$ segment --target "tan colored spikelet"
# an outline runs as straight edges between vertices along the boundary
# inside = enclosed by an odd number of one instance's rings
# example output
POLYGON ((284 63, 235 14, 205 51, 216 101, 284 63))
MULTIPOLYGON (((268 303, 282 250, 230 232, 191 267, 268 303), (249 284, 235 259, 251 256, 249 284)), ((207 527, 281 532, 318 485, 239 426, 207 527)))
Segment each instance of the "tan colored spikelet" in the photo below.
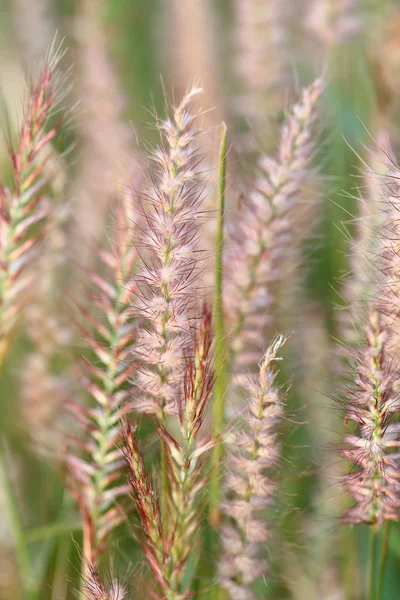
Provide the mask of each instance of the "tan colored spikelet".
POLYGON ((384 326, 384 321, 378 311, 372 305, 366 327, 364 346, 354 356, 357 375, 353 384, 348 387, 344 412, 346 423, 354 423, 356 427, 355 432, 346 434, 341 454, 354 466, 343 476, 343 486, 354 499, 354 504, 344 515, 345 521, 351 523, 381 524, 387 520, 398 520, 400 508, 400 477, 399 456, 397 450, 400 445, 399 426, 395 421, 395 415, 399 409, 399 401, 396 389, 397 371, 386 351, 390 337, 390 331, 384 326))
POLYGON ((0 184, 0 362, 4 361, 5 356, 22 311, 31 294, 32 274, 32 264, 38 259, 38 247, 45 230, 45 223, 49 215, 51 198, 53 193, 53 181, 48 166, 52 150, 52 142, 57 134, 60 124, 51 120, 58 109, 67 89, 62 90, 58 65, 62 55, 62 50, 52 51, 46 59, 40 71, 29 89, 16 147, 10 150, 10 158, 12 165, 12 185, 10 189, 0 184))
POLYGON ((142 362, 138 380, 137 411, 153 413, 163 420, 166 414, 177 412, 176 391, 180 386, 184 363, 183 359, 190 340, 189 320, 201 292, 198 287, 199 263, 203 255, 198 243, 200 226, 205 217, 203 203, 205 180, 200 164, 201 158, 196 145, 196 117, 190 113, 191 102, 203 91, 198 88, 192 88, 174 109, 171 117, 157 123, 162 137, 161 145, 153 152, 154 175, 152 184, 140 197, 142 216, 145 224, 144 233, 137 241, 142 259, 142 267, 137 279, 139 291, 135 310, 147 323, 142 329, 138 350, 138 357, 142 362))
POLYGON ((254 365, 263 350, 266 329, 271 319, 271 306, 274 302, 274 287, 282 275, 282 262, 293 238, 298 216, 298 204, 303 201, 302 190, 306 181, 312 174, 312 162, 315 149, 313 126, 316 119, 316 105, 323 89, 322 80, 317 80, 309 87, 304 90, 300 101, 294 106, 282 128, 278 155, 275 159, 265 155, 260 162, 260 173, 252 193, 245 206, 231 235, 230 250, 226 259, 226 269, 228 276, 226 282, 226 294, 230 301, 227 306, 233 350, 238 364, 254 365))
POLYGON ((26 308, 24 318, 25 333, 33 348, 26 358, 21 373, 21 410, 36 450, 48 452, 59 457, 65 446, 66 439, 63 431, 65 423, 65 412, 62 407, 66 397, 72 394, 71 362, 69 358, 73 336, 71 324, 66 314, 64 296, 67 286, 71 284, 71 278, 67 276, 66 259, 68 243, 67 225, 70 217, 65 192, 66 167, 61 160, 54 160, 52 166, 55 173, 59 172, 58 183, 54 187, 54 199, 49 209, 48 217, 45 224, 44 238, 40 254, 32 267, 34 273, 35 289, 31 302, 26 308))
POLYGON ((273 505, 276 484, 273 475, 279 461, 280 453, 280 445, 278 437, 278 428, 284 413, 281 393, 275 383, 276 373, 273 367, 273 362, 278 359, 278 352, 286 340, 280 335, 272 342, 260 364, 259 375, 248 378, 247 391, 249 395, 248 407, 243 414, 243 427, 233 430, 228 438, 228 454, 225 484, 225 500, 222 506, 222 511, 225 517, 225 523, 221 533, 222 551, 219 566, 220 583, 229 593, 232 600, 252 599, 251 583, 266 573, 266 564, 261 551, 270 536, 270 526, 257 516, 258 512, 273 505))
POLYGON ((353 506, 345 514, 345 521, 352 523, 365 523, 381 525, 384 521, 398 519, 400 507, 400 472, 397 449, 400 445, 399 429, 395 416, 399 410, 398 379, 399 317, 399 291, 400 287, 399 266, 400 231, 399 226, 399 181, 398 168, 388 152, 386 167, 387 171, 379 180, 379 201, 372 205, 372 217, 379 221, 371 233, 374 246, 367 257, 370 261, 366 281, 372 291, 364 309, 365 321, 362 331, 364 336, 362 343, 349 351, 354 367, 349 369, 350 382, 346 391, 345 422, 353 425, 353 430, 346 435, 341 451, 343 456, 352 463, 353 468, 343 476, 343 485, 353 498, 353 506))

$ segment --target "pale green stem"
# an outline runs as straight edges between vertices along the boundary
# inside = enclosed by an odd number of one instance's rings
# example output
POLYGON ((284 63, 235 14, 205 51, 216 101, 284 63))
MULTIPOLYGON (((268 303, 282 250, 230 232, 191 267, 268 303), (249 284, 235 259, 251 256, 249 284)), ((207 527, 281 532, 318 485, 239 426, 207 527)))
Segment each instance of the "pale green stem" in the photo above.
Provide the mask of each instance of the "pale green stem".
POLYGON ((381 600, 383 591, 385 574, 387 562, 388 555, 388 551, 390 532, 391 521, 385 521, 383 529, 383 534, 382 547, 381 551, 379 569, 377 591, 377 600, 381 600))
POLYGON ((223 454, 223 448, 221 440, 225 422, 225 400, 228 382, 226 369, 227 365, 225 343, 224 311, 223 300, 223 243, 224 239, 223 232, 225 201, 226 176, 227 140, 227 128, 223 122, 221 132, 219 159, 219 184, 217 202, 217 220, 216 243, 215 274, 214 306, 215 354, 216 380, 214 390, 213 417, 213 435, 219 438, 213 452, 210 494, 210 511, 211 521, 216 525, 219 520, 219 506, 221 498, 221 478, 222 472, 221 465, 223 454))
POLYGON ((376 600, 375 588, 376 572, 376 564, 377 542, 378 538, 377 531, 374 526, 370 526, 370 533, 368 571, 368 600, 376 600))
POLYGON ((0 474, 3 486, 5 506, 10 533, 12 538, 22 586, 25 600, 40 600, 39 591, 35 582, 35 577, 32 560, 30 553, 25 531, 21 520, 17 503, 9 475, 4 453, 5 444, 4 440, 0 446, 0 474))

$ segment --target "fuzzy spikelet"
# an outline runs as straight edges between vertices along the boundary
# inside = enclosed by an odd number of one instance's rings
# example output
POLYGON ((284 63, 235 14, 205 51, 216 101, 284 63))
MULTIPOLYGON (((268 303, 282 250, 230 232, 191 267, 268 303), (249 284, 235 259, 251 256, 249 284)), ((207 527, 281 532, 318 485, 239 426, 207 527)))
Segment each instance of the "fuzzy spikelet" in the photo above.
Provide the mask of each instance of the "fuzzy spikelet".
POLYGON ((62 426, 65 419, 65 412, 62 406, 66 396, 72 395, 72 378, 70 357, 72 340, 71 323, 64 313, 63 306, 66 289, 75 283, 67 276, 66 258, 70 241, 67 234, 67 225, 69 221, 69 205, 64 195, 65 175, 65 164, 54 161, 53 173, 59 173, 58 184, 53 180, 52 185, 56 197, 49 208, 40 255, 32 266, 35 284, 34 298, 26 308, 24 316, 24 332, 33 347, 21 369, 21 407, 32 437, 35 443, 34 448, 59 453, 65 444, 65 437, 62 433, 62 426))
POLYGON ((84 585, 84 592, 87 594, 88 600, 127 600, 128 594, 125 585, 114 579, 107 585, 104 584, 95 568, 90 564, 84 585))
POLYGON ((163 530, 163 522, 160 509, 159 497, 155 486, 146 471, 143 457, 133 428, 128 425, 125 438, 125 449, 129 473, 129 478, 143 534, 142 544, 147 561, 161 589, 168 589, 168 582, 164 576, 169 557, 170 544, 163 530))
POLYGON ((159 425, 159 434, 165 446, 167 455, 167 472, 169 485, 168 514, 161 514, 160 504, 151 481, 145 472, 143 459, 132 431, 128 429, 127 442, 130 478, 144 534, 144 548, 147 559, 162 592, 162 597, 171 600, 179 600, 187 597, 184 585, 185 568, 198 530, 201 512, 199 504, 207 483, 207 478, 203 470, 203 456, 215 445, 216 440, 212 438, 198 439, 200 430, 204 420, 214 381, 214 374, 212 364, 212 327, 210 311, 204 309, 198 332, 194 334, 192 356, 186 361, 182 399, 179 403, 179 414, 181 426, 182 439, 177 439, 163 426, 159 425))
POLYGON ((393 416, 400 409, 399 396, 395 389, 398 372, 394 369, 395 363, 387 356, 386 347, 390 333, 383 325, 378 311, 371 310, 367 328, 365 345, 356 357, 357 376, 353 385, 348 391, 345 409, 346 421, 354 423, 355 432, 346 436, 342 454, 353 463, 354 469, 343 477, 344 488, 354 497, 355 504, 345 515, 345 522, 358 523, 380 524, 386 520, 395 520, 399 519, 400 499, 399 495, 400 483, 399 456, 396 449, 400 446, 399 433, 400 427, 393 422, 393 416))
POLYGON ((90 264, 91 256, 87 254, 88 240, 96 239, 102 231, 105 217, 109 204, 114 196, 117 181, 127 181, 133 171, 136 175, 137 160, 134 152, 133 131, 123 117, 127 103, 117 77, 117 70, 111 58, 110 49, 110 29, 106 26, 105 9, 106 5, 104 1, 81 0, 74 13, 73 34, 76 38, 77 64, 77 77, 76 86, 81 107, 78 116, 81 145, 77 162, 77 175, 72 183, 71 196, 75 218, 80 227, 75 232, 76 238, 74 246, 79 249, 79 264, 90 264))
POLYGON ((90 308, 81 307, 82 316, 86 323, 79 326, 83 337, 95 358, 93 362, 81 361, 83 386, 95 404, 88 408, 70 401, 69 408, 86 430, 86 440, 77 442, 84 452, 84 458, 71 451, 67 459, 67 463, 72 480, 70 486, 77 500, 84 522, 84 553, 87 561, 92 564, 103 549, 105 539, 111 530, 123 520, 122 510, 115 507, 115 502, 127 493, 129 487, 121 482, 122 456, 117 446, 121 439, 120 419, 132 408, 128 401, 132 373, 136 367, 131 358, 132 346, 135 342, 136 332, 136 322, 132 316, 131 305, 135 288, 132 279, 136 251, 131 242, 132 226, 132 199, 121 199, 115 207, 115 235, 110 250, 100 247, 97 253, 109 271, 109 277, 102 277, 96 273, 89 273, 93 286, 92 300, 93 304, 90 308), (96 311, 102 316, 97 319, 96 311))
POLYGON ((160 436, 166 448, 168 459, 168 476, 170 488, 170 513, 172 517, 172 525, 169 530, 172 539, 171 550, 171 560, 175 566, 174 576, 170 583, 176 591, 181 588, 186 564, 198 530, 201 511, 198 504, 207 486, 207 475, 203 471, 203 457, 216 444, 216 439, 209 437, 199 440, 199 433, 205 417, 214 382, 212 347, 212 326, 211 313, 205 307, 200 323, 199 331, 194 333, 192 355, 186 362, 183 396, 179 409, 182 437, 182 442, 160 426, 160 436))
POLYGON ((307 28, 322 41, 325 45, 329 46, 346 43, 355 37, 360 30, 363 24, 363 3, 358 0, 314 0, 311 2, 309 15, 306 21, 307 28))
POLYGON ((278 157, 274 159, 267 156, 260 161, 260 175, 255 188, 244 209, 234 236, 237 240, 227 261, 229 279, 226 283, 228 290, 226 294, 230 299, 229 305, 233 346, 234 351, 240 355, 236 359, 247 364, 255 362, 254 357, 261 355, 265 334, 265 328, 270 320, 271 315, 268 311, 272 302, 272 287, 280 278, 280 264, 292 237, 295 225, 297 205, 301 199, 301 189, 309 173, 315 148, 312 127, 316 117, 316 104, 323 89, 322 81, 318 80, 303 92, 301 101, 294 106, 282 129, 278 157))
POLYGON ((390 331, 390 335, 386 349, 387 353, 393 360, 397 360, 400 347, 400 237, 400 172, 398 166, 392 161, 388 173, 382 180, 382 198, 379 213, 381 224, 378 237, 380 245, 376 254, 373 259, 378 272, 375 297, 386 326, 390 331))
POLYGON ((188 111, 189 102, 202 90, 194 88, 184 98, 179 106, 174 110, 173 117, 159 124, 163 137, 163 144, 152 154, 158 177, 153 186, 142 199, 142 209, 147 228, 145 235, 139 242, 143 249, 143 268, 138 277, 139 295, 137 310, 148 323, 141 336, 141 358, 143 362, 139 384, 142 392, 137 404, 138 411, 154 413, 163 420, 165 414, 177 412, 176 391, 181 381, 183 360, 190 338, 188 319, 194 304, 200 254, 197 245, 198 230, 202 216, 201 207, 205 177, 198 173, 199 157, 194 144, 196 136, 195 119, 188 111))
POLYGON ((288 58, 287 45, 286 14, 285 3, 268 0, 236 0, 235 5, 236 19, 237 23, 235 40, 237 45, 236 69, 241 81, 242 93, 235 100, 235 112, 242 118, 250 118, 255 126, 260 126, 265 120, 266 116, 279 110, 282 105, 283 90, 287 87, 287 68, 288 58))
POLYGON ((29 268, 37 256, 38 246, 49 210, 47 195, 51 194, 51 178, 46 170, 51 152, 51 142, 56 137, 59 126, 51 121, 58 108, 63 96, 60 86, 58 67, 62 54, 59 50, 48 57, 30 89, 16 148, 9 153, 12 166, 12 188, 8 189, 0 183, 0 362, 3 361, 14 330, 21 312, 26 303, 32 278, 29 272, 29 268))
POLYGON ((271 476, 278 463, 280 451, 277 428, 283 417, 283 406, 279 391, 275 385, 276 374, 272 366, 273 360, 278 360, 277 354, 286 340, 279 335, 271 344, 260 366, 259 378, 248 379, 249 404, 247 410, 244 414, 245 428, 232 432, 229 440, 228 471, 225 486, 226 499, 222 508, 228 522, 224 526, 221 535, 223 549, 219 567, 220 583, 229 592, 232 600, 249 600, 253 597, 250 584, 266 572, 266 565, 261 555, 262 548, 269 537, 270 528, 256 516, 257 512, 272 505, 276 486, 271 476))

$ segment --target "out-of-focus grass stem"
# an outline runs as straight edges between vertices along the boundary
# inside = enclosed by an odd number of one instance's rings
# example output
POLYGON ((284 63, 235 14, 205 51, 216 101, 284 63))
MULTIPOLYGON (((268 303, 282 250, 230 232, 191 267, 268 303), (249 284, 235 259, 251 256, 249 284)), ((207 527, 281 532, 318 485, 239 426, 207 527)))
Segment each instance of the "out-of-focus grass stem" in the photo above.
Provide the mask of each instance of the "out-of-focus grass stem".
POLYGON ((390 532, 391 521, 388 520, 384 523, 383 530, 382 548, 381 548, 379 568, 377 590, 377 594, 376 596, 377 600, 381 600, 383 591, 385 573, 386 569, 388 555, 388 551, 390 532))
POLYGON ((375 592, 376 590, 376 564, 377 544, 378 538, 377 531, 373 525, 370 528, 369 555, 368 566, 368 594, 367 596, 368 600, 376 600, 377 597, 375 592))
POLYGON ((2 481, 7 519, 11 536, 14 544, 15 555, 19 569, 20 577, 24 600, 40 600, 39 591, 35 582, 34 570, 24 529, 22 524, 16 499, 10 479, 6 462, 6 447, 3 439, 0 445, 0 476, 2 481))
MULTIPOLYGON (((214 311, 216 383, 214 389, 213 414, 213 436, 221 436, 224 427, 225 411, 225 400, 227 385, 225 335, 223 304, 223 244, 224 240, 223 231, 225 204, 226 174, 227 134, 226 123, 222 123, 219 156, 219 168, 217 210, 217 223, 215 249, 216 249, 215 268, 214 311)), ((219 520, 219 505, 221 497, 221 461, 224 452, 220 438, 213 452, 213 468, 211 477, 210 500, 210 520, 215 525, 219 520)))

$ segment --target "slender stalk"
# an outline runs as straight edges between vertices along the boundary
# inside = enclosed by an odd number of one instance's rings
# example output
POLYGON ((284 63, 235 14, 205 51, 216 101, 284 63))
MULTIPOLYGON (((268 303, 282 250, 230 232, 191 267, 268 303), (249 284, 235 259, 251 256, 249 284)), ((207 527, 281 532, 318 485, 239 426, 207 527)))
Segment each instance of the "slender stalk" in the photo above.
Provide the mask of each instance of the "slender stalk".
POLYGON ((226 359, 223 296, 223 230, 225 203, 227 143, 227 131, 226 124, 222 122, 219 157, 219 184, 217 202, 217 220, 216 243, 215 274, 214 309, 215 343, 216 379, 214 390, 213 417, 213 436, 219 436, 219 440, 213 451, 213 469, 211 477, 210 502, 210 521, 216 525, 219 521, 219 506, 221 495, 221 462, 223 454, 223 449, 220 437, 224 427, 225 409, 225 399, 227 387, 226 359))
POLYGON ((378 538, 377 531, 374 526, 371 526, 370 531, 369 553, 368 570, 368 600, 376 600, 377 597, 375 593, 376 575, 376 565, 377 543, 378 538))
POLYGON ((16 559, 18 565, 22 589, 26 600, 40 600, 39 592, 35 584, 34 570, 24 529, 21 520, 17 503, 11 482, 8 473, 5 457, 5 446, 4 441, 0 445, 0 475, 3 487, 6 512, 11 536, 13 540, 16 559))
POLYGON ((343 561, 342 575, 344 594, 345 600, 353 600, 354 596, 354 591, 360 584, 360 575, 359 554, 357 548, 356 532, 354 528, 346 528, 341 545, 342 555, 345 557, 343 561))
POLYGON ((390 531, 391 521, 387 520, 384 524, 383 529, 383 536, 379 567, 378 579, 377 590, 377 600, 381 600, 383 591, 385 574, 387 562, 390 531))

